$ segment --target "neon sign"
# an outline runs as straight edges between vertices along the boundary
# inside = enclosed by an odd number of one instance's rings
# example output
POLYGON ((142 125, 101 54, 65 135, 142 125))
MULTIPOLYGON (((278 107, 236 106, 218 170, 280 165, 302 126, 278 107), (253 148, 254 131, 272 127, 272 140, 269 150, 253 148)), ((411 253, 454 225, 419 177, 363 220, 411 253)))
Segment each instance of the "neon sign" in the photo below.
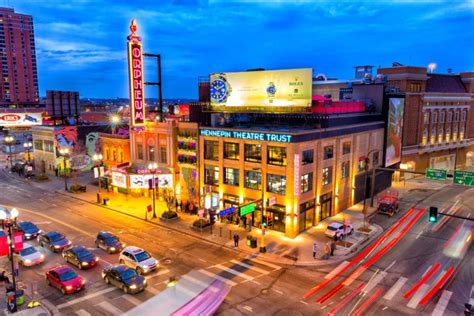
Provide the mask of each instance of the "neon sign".
POLYGON ((267 141, 271 142, 275 142, 290 143, 293 136, 288 134, 284 134, 266 133, 258 132, 236 131, 223 130, 205 129, 200 129, 200 136, 207 136, 229 138, 233 138, 247 140, 267 141))
POLYGON ((137 28, 135 18, 131 22, 130 29, 132 33, 127 37, 128 41, 128 56, 129 72, 130 94, 131 122, 131 126, 137 126, 144 125, 145 117, 145 102, 144 93, 143 70, 143 57, 142 52, 141 37, 136 34, 137 28))

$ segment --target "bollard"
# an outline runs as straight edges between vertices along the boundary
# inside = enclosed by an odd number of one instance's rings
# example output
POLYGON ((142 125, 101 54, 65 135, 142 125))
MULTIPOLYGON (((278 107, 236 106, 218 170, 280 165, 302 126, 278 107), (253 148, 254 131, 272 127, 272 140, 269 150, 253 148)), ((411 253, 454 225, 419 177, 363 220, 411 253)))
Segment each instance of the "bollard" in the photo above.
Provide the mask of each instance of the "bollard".
POLYGON ((219 237, 222 237, 222 227, 220 227, 219 230, 220 230, 219 235, 219 237))
POLYGON ((232 232, 233 231, 229 230, 229 239, 232 240, 232 232))
POLYGON ((100 193, 97 193, 97 202, 99 205, 101 200, 100 193))

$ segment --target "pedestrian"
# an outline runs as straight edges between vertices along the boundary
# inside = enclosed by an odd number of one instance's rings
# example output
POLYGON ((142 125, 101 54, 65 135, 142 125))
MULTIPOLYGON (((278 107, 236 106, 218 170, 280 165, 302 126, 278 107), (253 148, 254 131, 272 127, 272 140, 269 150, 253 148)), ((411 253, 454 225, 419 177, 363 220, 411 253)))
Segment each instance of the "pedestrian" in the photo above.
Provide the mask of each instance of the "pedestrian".
POLYGON ((180 211, 183 212, 183 202, 181 199, 180 204, 180 211))
POLYGON ((57 167, 54 168, 54 169, 56 177, 58 177, 59 173, 59 171, 57 167))
POLYGON ((330 248, 329 243, 326 243, 325 246, 324 250, 325 254, 325 259, 328 259, 330 254, 330 248))
POLYGON ((178 212, 179 204, 177 198, 175 201, 176 212, 178 212))
POLYGON ((190 200, 186 201, 185 207, 185 211, 186 213, 190 211, 189 209, 190 205, 189 201, 190 200))
POLYGON ((331 241, 330 246, 330 255, 333 256, 334 256, 334 251, 336 247, 336 243, 333 241, 331 241))
POLYGON ((242 218, 244 229, 246 226, 247 218, 248 217, 244 216, 242 218))
POLYGON ((316 259, 317 252, 318 248, 317 242, 314 242, 313 247, 313 259, 316 259))
POLYGON ((240 238, 237 232, 235 232, 233 236, 234 242, 234 248, 238 248, 239 240, 240 238))

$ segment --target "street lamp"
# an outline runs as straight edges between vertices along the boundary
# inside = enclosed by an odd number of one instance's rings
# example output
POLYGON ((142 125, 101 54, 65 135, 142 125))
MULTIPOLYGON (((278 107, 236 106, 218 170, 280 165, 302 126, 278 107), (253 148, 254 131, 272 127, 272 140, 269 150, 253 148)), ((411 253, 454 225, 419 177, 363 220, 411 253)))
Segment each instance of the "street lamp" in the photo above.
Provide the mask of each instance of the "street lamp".
POLYGON ((15 143, 15 137, 13 136, 6 136, 4 139, 4 143, 9 147, 10 167, 11 167, 10 169, 14 168, 13 167, 12 163, 13 163, 12 149, 12 145, 15 143))
POLYGON ((69 154, 69 149, 67 148, 61 148, 59 151, 60 154, 63 158, 64 173, 65 187, 65 191, 68 191, 67 178, 67 173, 66 175, 67 168, 66 159, 68 158, 69 154))
POLYGON ((115 114, 110 117, 110 121, 112 125, 112 134, 115 134, 116 126, 119 124, 120 120, 120 116, 117 114, 115 114))
POLYGON ((9 246, 9 250, 11 262, 12 278, 12 283, 13 299, 12 303, 8 305, 9 311, 13 313, 17 311, 16 300, 16 286, 15 271, 14 254, 13 256, 14 250, 14 244, 12 232, 12 226, 19 214, 18 210, 15 208, 10 209, 4 208, 0 208, 0 220, 2 220, 4 226, 8 227, 8 237, 10 241, 9 246))
POLYGON ((96 163, 98 173, 98 185, 99 189, 98 190, 100 194, 101 182, 101 176, 100 167, 101 167, 103 163, 102 161, 103 157, 102 154, 94 154, 93 157, 94 162, 96 163))
POLYGON ((148 166, 148 168, 152 175, 152 191, 153 209, 153 214, 152 218, 154 219, 158 217, 156 216, 155 201, 155 175, 157 171, 158 167, 158 165, 155 161, 155 163, 150 163, 148 166))
POLYGON ((261 229, 262 233, 261 238, 260 249, 259 247, 260 252, 264 253, 266 252, 265 239, 265 230, 266 228, 263 221, 264 217, 266 225, 268 225, 268 220, 266 217, 265 203, 264 194, 265 190, 264 183, 263 171, 261 167, 256 167, 252 169, 255 171, 260 171, 261 173, 261 210, 262 214, 261 229))
POLYGON ((30 151, 32 147, 32 143, 30 142, 25 142, 23 145, 25 149, 27 152, 27 156, 28 164, 30 164, 30 151))
MULTIPOLYGON (((364 197, 363 206, 364 224, 364 228, 366 228, 366 224, 367 210, 366 206, 367 194, 367 184, 369 165, 370 160, 369 158, 370 154, 376 151, 378 151, 378 149, 371 149, 367 154, 365 158, 365 163, 364 170, 365 168, 364 188, 364 197)), ((375 180, 375 174, 374 172, 374 177, 372 180, 372 185, 375 183, 373 183, 375 180)))

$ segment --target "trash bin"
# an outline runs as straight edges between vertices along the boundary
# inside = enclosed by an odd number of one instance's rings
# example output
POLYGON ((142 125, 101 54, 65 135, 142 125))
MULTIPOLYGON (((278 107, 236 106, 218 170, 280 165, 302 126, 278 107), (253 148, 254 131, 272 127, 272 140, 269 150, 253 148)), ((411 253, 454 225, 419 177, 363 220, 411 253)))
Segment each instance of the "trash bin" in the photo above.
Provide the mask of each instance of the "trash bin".
POLYGON ((103 205, 108 205, 109 203, 109 198, 104 198, 103 201, 103 205))
POLYGON ((256 248, 257 246, 257 239, 250 235, 248 235, 247 238, 246 243, 248 247, 252 248, 256 248))
POLYGON ((16 301, 17 306, 21 305, 25 303, 24 291, 22 290, 17 290, 15 295, 16 301))

